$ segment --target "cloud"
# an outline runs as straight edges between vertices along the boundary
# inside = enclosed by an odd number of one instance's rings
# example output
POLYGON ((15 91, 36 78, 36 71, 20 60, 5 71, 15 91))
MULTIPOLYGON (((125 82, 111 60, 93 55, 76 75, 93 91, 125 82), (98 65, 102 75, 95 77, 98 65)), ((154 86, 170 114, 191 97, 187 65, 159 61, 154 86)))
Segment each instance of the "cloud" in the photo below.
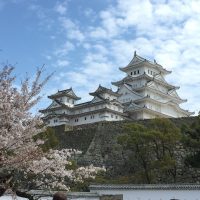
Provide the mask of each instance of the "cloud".
POLYGON ((80 41, 83 41, 85 38, 84 34, 81 32, 79 26, 73 22, 73 21, 68 18, 64 17, 61 17, 60 20, 60 22, 62 26, 66 32, 67 36, 67 38, 80 41))
POLYGON ((55 11, 61 15, 62 15, 66 14, 68 1, 65 1, 61 2, 57 2, 55 7, 55 11))
POLYGON ((85 9, 84 12, 85 16, 91 19, 91 17, 93 22, 96 18, 96 13, 93 9, 89 8, 85 9))
POLYGON ((54 55, 60 58, 60 57, 64 57, 68 55, 69 52, 75 49, 75 47, 73 43, 68 41, 66 42, 62 45, 57 48, 54 52, 54 55))
POLYGON ((69 65, 69 61, 67 60, 57 60, 56 66, 61 67, 65 67, 69 65))
POLYGON ((35 15, 38 19, 38 24, 40 29, 43 30, 51 30, 52 26, 53 28, 54 23, 54 19, 50 17, 51 15, 51 9, 45 7, 45 8, 39 4, 36 4, 36 2, 31 2, 28 6, 29 13, 30 11, 35 18, 35 15))
MULTIPOLYGON (((196 91, 199 86, 199 75, 200 58, 199 54, 200 42, 200 0, 182 0, 178 1, 170 0, 117 0, 115 1, 109 1, 107 5, 102 10, 98 11, 93 7, 84 9, 82 12, 83 19, 78 15, 73 15, 73 19, 67 12, 71 6, 70 1, 57 2, 54 7, 54 12, 58 13, 54 18, 56 28, 62 37, 61 42, 57 44, 52 57, 54 56, 54 63, 61 67, 70 64, 76 65, 73 69, 67 68, 67 71, 61 71, 66 76, 57 75, 58 80, 62 82, 62 86, 74 86, 81 94, 90 92, 100 83, 106 86, 110 87, 110 82, 121 78, 125 75, 117 69, 128 64, 132 58, 134 51, 137 50, 138 54, 151 60, 156 59, 163 67, 173 71, 171 75, 165 78, 176 85, 180 85, 181 89, 178 91, 183 98, 188 98, 188 103, 182 105, 186 108, 188 105, 192 108, 200 108, 200 102, 196 99, 200 99, 200 93, 196 91), (69 61, 69 53, 73 54, 69 61), (77 60, 78 54, 80 59, 77 60)), ((40 18, 46 20, 46 14, 40 8, 37 12, 40 18)), ((37 6, 34 10, 38 9, 37 6)))
POLYGON ((200 58, 199 54, 200 40, 200 9, 196 9, 200 7, 200 2, 195 0, 187 1, 162 1, 136 0, 132 1, 128 0, 118 0, 116 5, 113 5, 100 12, 99 16, 101 20, 98 26, 90 27, 89 34, 91 38, 94 38, 104 42, 110 53, 110 60, 114 63, 118 63, 118 65, 126 65, 131 59, 134 50, 144 57, 152 59, 154 58, 166 68, 173 71, 172 75, 166 79, 184 88, 180 92, 181 96, 189 99, 187 104, 183 105, 185 107, 192 104, 192 108, 196 107, 200 107, 200 103, 194 99, 200 98, 200 94, 196 93, 188 92, 188 86, 192 81, 195 87, 199 87, 199 72, 200 58))

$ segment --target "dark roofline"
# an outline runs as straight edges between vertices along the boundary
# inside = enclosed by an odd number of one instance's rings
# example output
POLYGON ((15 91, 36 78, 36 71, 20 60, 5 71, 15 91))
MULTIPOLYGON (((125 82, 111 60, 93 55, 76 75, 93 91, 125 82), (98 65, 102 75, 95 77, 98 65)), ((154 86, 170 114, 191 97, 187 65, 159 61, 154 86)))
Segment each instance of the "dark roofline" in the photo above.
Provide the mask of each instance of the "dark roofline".
POLYGON ((74 92, 72 88, 68 88, 70 89, 62 90, 58 90, 58 92, 49 96, 48 97, 48 98, 53 99, 60 97, 67 96, 75 100, 80 100, 81 98, 77 96, 74 92), (73 94, 69 94, 70 91, 71 93, 71 90, 73 94))
POLYGON ((111 190, 115 189, 113 190, 200 190, 200 184, 104 184, 100 185, 96 184, 93 184, 89 186, 89 189, 92 190, 111 190))
POLYGON ((75 104, 73 108, 73 110, 76 109, 81 109, 82 107, 85 108, 83 107, 88 107, 97 105, 102 104, 109 103, 109 100, 105 99, 104 100, 98 101, 93 103, 92 101, 84 102, 79 104, 75 104))
POLYGON ((121 96, 116 92, 112 91, 112 89, 107 88, 100 85, 99 86, 95 92, 88 93, 91 94, 89 95, 96 96, 98 94, 104 93, 108 93, 111 94, 115 96, 121 96))
POLYGON ((129 64, 124 67, 120 67, 119 69, 124 72, 125 72, 130 68, 134 66, 136 66, 136 67, 142 63, 144 63, 145 62, 150 64, 151 66, 158 67, 159 70, 167 74, 169 74, 172 72, 166 69, 161 65, 157 63, 155 59, 154 60, 153 62, 136 54, 136 50, 134 53, 134 55, 129 64), (131 62, 132 62, 134 58, 138 58, 140 61, 135 64, 131 64, 131 62))
POLYGON ((179 87, 175 86, 174 86, 170 84, 166 81, 162 81, 154 77, 152 77, 145 73, 142 74, 138 76, 134 77, 133 77, 129 75, 122 79, 122 80, 114 82, 112 82, 112 84, 119 87, 119 86, 124 84, 125 83, 129 82, 133 80, 145 78, 149 79, 149 82, 154 81, 166 86, 167 87, 170 89, 179 89, 179 87))

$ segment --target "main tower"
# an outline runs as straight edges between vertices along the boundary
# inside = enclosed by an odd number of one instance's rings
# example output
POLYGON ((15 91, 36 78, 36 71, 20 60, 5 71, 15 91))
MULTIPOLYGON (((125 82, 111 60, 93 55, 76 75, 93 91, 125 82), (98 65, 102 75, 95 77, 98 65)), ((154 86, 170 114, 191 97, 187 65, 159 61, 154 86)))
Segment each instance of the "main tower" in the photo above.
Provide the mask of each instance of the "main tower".
POLYGON ((122 71, 126 73, 126 77, 121 80, 116 82, 112 82, 112 84, 118 87, 118 93, 122 96, 119 96, 118 101, 122 103, 125 107, 124 113, 125 111, 130 118, 137 119, 147 119, 159 117, 175 118, 180 117, 186 117, 195 114, 183 109, 179 106, 182 103, 188 101, 185 99, 181 99, 176 91, 179 87, 170 84, 165 80, 165 76, 171 73, 171 71, 166 70, 159 64, 155 60, 152 62, 146 59, 139 56, 135 52, 133 58, 129 64, 122 68, 118 68, 122 71))

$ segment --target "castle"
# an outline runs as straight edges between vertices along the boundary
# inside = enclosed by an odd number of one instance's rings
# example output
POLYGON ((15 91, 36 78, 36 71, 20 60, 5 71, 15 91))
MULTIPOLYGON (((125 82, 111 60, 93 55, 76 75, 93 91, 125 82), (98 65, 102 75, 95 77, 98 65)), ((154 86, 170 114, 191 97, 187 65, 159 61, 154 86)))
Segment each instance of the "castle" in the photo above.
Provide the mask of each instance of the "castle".
POLYGON ((94 98, 90 101, 82 103, 77 103, 81 98, 75 94, 72 88, 60 91, 50 96, 48 96, 52 101, 51 105, 45 109, 39 111, 44 114, 43 119, 48 126, 55 126, 63 124, 73 126, 92 123, 102 121, 117 121, 127 119, 149 119, 158 117, 171 118, 186 117, 195 114, 183 109, 178 104, 188 101, 179 97, 176 91, 179 87, 171 85, 165 80, 165 76, 172 72, 167 70, 155 61, 153 62, 139 56, 135 52, 133 58, 129 64, 122 68, 118 68, 127 74, 122 80, 111 83, 119 88, 115 92, 100 85, 95 92, 90 93, 94 98))

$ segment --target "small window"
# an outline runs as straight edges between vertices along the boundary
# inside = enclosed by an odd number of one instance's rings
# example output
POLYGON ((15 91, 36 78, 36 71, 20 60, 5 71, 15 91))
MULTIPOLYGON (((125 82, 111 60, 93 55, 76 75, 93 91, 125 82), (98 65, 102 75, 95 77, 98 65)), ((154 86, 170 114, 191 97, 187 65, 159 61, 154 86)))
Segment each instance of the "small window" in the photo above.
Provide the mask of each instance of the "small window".
POLYGON ((134 75, 136 75, 136 71, 134 71, 134 75))
POLYGON ((138 73, 139 75, 139 70, 137 71, 138 73))
POLYGON ((113 118, 113 115, 111 113, 111 118, 113 118))
POLYGON ((152 72, 151 70, 151 74, 152 76, 152 72))
POLYGON ((133 72, 131 72, 131 75, 133 75, 133 72))
POLYGON ((87 120, 87 117, 85 117, 85 120, 87 120))
POLYGON ((148 70, 148 74, 150 74, 149 68, 148 70))
POLYGON ((116 114, 115 118, 118 119, 118 116, 116 114))

